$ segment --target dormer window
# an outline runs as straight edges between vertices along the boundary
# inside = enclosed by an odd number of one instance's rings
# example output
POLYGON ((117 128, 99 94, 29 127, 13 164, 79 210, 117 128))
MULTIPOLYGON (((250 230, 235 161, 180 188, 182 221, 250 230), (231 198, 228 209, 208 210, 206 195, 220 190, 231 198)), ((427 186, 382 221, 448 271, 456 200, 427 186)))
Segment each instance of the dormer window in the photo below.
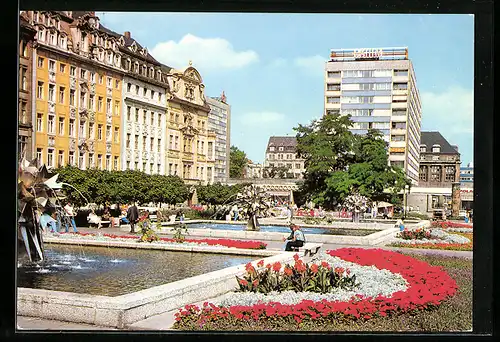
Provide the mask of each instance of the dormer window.
POLYGON ((273 152, 274 150, 275 152, 275 147, 273 146, 268 149, 273 152))
POLYGON ((119 44, 123 46, 124 45, 125 45, 124 37, 122 36, 121 35, 119 42, 119 44))
POLYGON ((427 152, 427 148, 426 145, 421 145, 420 148, 420 152, 423 153, 427 152))
POLYGON ((440 153, 440 145, 438 144, 434 144, 432 148, 432 153, 440 153))

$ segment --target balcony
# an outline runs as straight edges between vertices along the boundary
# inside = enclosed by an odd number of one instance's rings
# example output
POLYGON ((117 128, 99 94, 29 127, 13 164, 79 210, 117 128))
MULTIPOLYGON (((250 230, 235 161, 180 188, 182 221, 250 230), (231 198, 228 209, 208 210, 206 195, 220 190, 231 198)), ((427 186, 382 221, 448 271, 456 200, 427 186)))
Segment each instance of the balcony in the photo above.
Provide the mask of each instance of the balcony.
POLYGON ((194 154, 190 152, 183 152, 182 159, 184 161, 193 161, 194 159, 194 154))

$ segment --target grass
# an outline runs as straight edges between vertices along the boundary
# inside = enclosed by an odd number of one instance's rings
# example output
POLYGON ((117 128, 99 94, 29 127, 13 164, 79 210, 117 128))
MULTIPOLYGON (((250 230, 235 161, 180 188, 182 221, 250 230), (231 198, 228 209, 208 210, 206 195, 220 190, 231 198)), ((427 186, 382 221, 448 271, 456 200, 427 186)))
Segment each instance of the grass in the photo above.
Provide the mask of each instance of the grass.
MULTIPOLYGON (((241 321, 226 323, 222 322, 205 327, 209 330, 254 331, 352 331, 409 332, 455 332, 472 330, 472 294, 473 288, 472 259, 452 257, 445 257, 434 255, 419 255, 407 253, 402 253, 436 266, 442 266, 447 273, 457 282, 458 290, 455 296, 442 303, 437 309, 422 311, 412 314, 408 313, 392 317, 384 317, 374 318, 366 321, 348 322, 339 322, 335 321, 318 324, 311 322, 303 323, 298 327, 294 322, 278 325, 270 321, 265 322, 241 321)), ((198 328, 193 326, 192 331, 198 328)), ((186 330, 190 330, 187 326, 186 330)))

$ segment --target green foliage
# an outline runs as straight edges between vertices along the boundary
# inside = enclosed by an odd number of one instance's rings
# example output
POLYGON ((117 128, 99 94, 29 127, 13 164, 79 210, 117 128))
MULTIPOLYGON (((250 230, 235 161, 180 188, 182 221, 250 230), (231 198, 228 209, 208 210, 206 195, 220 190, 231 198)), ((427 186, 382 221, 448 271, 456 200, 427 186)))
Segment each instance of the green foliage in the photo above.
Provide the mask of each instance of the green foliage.
POLYGON ((354 135, 348 129, 353 125, 349 115, 331 114, 313 122, 308 126, 299 126, 294 128, 297 132, 297 150, 300 156, 305 158, 305 165, 304 182, 301 186, 301 191, 307 194, 307 197, 317 204, 331 209, 338 203, 342 203, 349 194, 356 192, 373 200, 384 201, 392 199, 395 194, 411 183, 402 170, 388 165, 387 144, 383 139, 383 135, 378 130, 369 130, 366 135, 354 135))
MULTIPOLYGON (((70 184, 79 190, 88 200, 99 205, 106 203, 128 203, 134 200, 140 203, 152 202, 157 203, 169 203, 171 204, 183 202, 188 198, 189 191, 182 179, 177 176, 149 175, 136 170, 114 171, 91 169, 82 170, 72 166, 65 166, 54 171, 59 174, 59 181, 65 182, 70 184)), ((87 203, 76 191, 69 187, 65 187, 66 192, 69 199, 78 206, 83 206, 87 203)))
POLYGON ((142 234, 139 240, 141 242, 150 242, 157 241, 160 239, 152 229, 151 225, 151 221, 148 219, 143 219, 138 222, 138 226, 142 234))
POLYGON ((288 178, 294 178, 294 176, 292 172, 291 171, 291 167, 286 165, 281 166, 264 167, 263 170, 263 178, 279 178, 283 179, 288 178))
POLYGON ((231 146, 230 149, 230 170, 229 174, 230 178, 241 178, 243 177, 244 169, 248 163, 246 153, 240 150, 235 146, 231 146))
POLYGON ((182 223, 174 226, 171 230, 174 233, 173 238, 176 242, 181 243, 183 243, 185 239, 185 235, 187 235, 189 234, 188 229, 186 224, 182 223))
POLYGON ((218 183, 210 184, 205 186, 201 185, 197 186, 196 190, 199 202, 204 204, 208 204, 215 205, 228 203, 232 198, 233 200, 242 187, 243 186, 239 184, 230 186, 228 185, 224 185, 219 182, 218 183))
POLYGON ((324 262, 320 264, 307 264, 296 257, 294 266, 286 264, 281 272, 279 263, 271 264, 260 270, 255 269, 251 264, 247 264, 246 269, 246 274, 241 278, 236 276, 240 292, 258 292, 266 294, 273 291, 278 292, 286 291, 328 293, 337 288, 348 289, 352 289, 357 286, 355 275, 350 275, 350 271, 342 268, 332 268, 328 263, 324 262))

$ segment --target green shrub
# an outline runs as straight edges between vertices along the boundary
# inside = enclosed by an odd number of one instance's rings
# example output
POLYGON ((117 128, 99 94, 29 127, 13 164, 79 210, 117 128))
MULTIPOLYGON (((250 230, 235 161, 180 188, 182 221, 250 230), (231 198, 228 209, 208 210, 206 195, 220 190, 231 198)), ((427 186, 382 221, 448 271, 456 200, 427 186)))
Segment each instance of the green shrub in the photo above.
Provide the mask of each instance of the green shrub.
POLYGON ((176 242, 181 243, 183 243, 185 239, 185 235, 184 234, 188 235, 189 234, 188 232, 187 225, 183 223, 182 223, 174 226, 171 230, 173 232, 174 232, 173 238, 176 242))
POLYGON ((138 226, 142 234, 139 240, 141 242, 150 242, 157 241, 160 239, 159 238, 153 230, 151 225, 151 221, 149 219, 145 219, 138 222, 138 226))

